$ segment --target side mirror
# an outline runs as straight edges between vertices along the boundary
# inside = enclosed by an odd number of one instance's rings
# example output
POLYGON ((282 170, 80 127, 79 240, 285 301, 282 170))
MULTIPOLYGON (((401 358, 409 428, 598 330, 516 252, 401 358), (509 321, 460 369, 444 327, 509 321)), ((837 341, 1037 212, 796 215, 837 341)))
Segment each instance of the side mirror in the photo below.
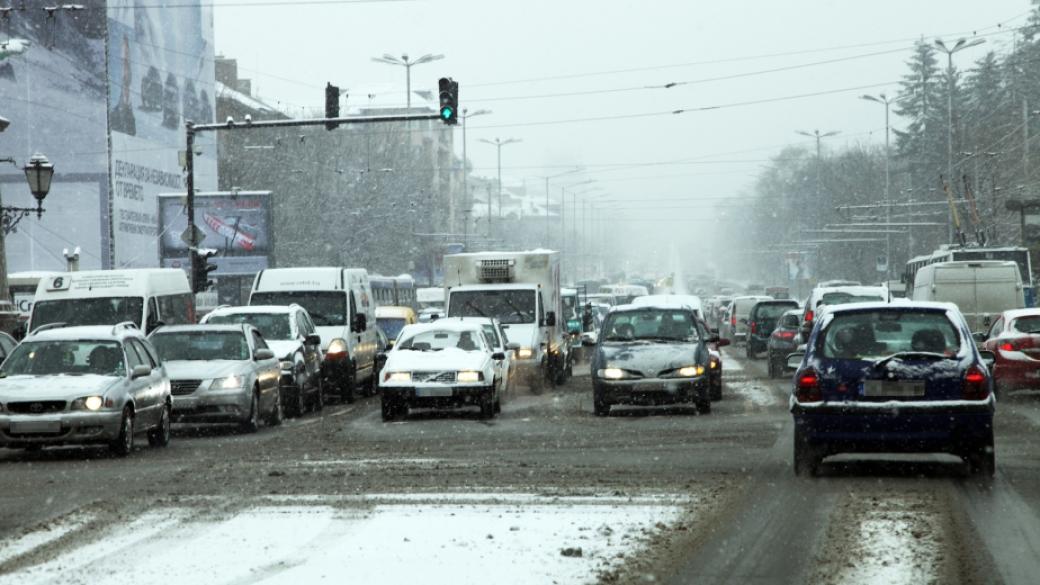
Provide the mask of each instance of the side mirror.
POLYGON ((367 317, 364 313, 359 313, 354 316, 354 321, 352 324, 352 331, 356 333, 364 332, 367 328, 367 317))
POLYGON ((800 352, 796 352, 788 355, 786 359, 785 367, 785 371, 789 371, 792 372, 797 370, 800 366, 806 353, 800 352))
POLYGON ((984 332, 973 332, 972 335, 973 340, 979 343, 985 342, 988 338, 988 335, 984 332))
POLYGON ((274 353, 271 349, 267 348, 261 348, 254 351, 253 356, 254 361, 262 361, 271 359, 275 358, 274 353))
POLYGON ((380 352, 376 354, 375 359, 376 364, 380 365, 385 364, 388 358, 387 354, 384 352, 380 352))
POLYGON ((982 360, 986 365, 988 369, 992 371, 996 358, 996 356, 994 352, 986 350, 980 350, 979 353, 982 360))
POLYGON ((152 372, 152 368, 147 365, 138 365, 133 368, 131 375, 131 379, 137 379, 143 377, 149 376, 152 372))
POLYGON ((545 321, 545 326, 552 327, 556 326, 556 315, 554 311, 550 311, 545 314, 544 323, 545 321))
POLYGON ((319 335, 315 333, 313 333, 306 336, 303 342, 308 345, 321 345, 321 339, 319 335))
POLYGON ((500 361, 504 360, 506 356, 504 352, 496 352, 492 354, 492 359, 496 361, 500 361))
POLYGON ((508 342, 505 347, 507 350, 516 351, 520 349, 521 349, 521 347, 520 343, 516 342, 508 342))

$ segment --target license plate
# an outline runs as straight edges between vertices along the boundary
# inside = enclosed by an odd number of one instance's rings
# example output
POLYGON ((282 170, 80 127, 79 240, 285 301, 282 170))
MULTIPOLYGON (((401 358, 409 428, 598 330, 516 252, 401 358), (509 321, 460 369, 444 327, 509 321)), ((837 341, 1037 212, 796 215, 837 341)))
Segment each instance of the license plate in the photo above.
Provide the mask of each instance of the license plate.
POLYGON ((925 381, 898 381, 868 380, 864 382, 863 395, 867 397, 893 397, 897 398, 918 397, 925 395, 925 381))
POLYGON ((49 421, 45 420, 39 421, 24 421, 12 422, 10 426, 10 432, 16 434, 56 434, 61 432, 61 422, 58 420, 49 421))
POLYGON ((418 387, 415 392, 417 397, 451 397, 453 394, 452 388, 436 387, 418 387))

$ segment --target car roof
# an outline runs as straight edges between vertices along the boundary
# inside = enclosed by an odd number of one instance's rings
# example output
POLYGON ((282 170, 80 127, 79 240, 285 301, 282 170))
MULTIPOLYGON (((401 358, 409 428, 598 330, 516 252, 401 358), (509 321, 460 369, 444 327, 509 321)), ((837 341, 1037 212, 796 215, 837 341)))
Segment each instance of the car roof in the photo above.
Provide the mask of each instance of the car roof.
POLYGON ((115 325, 98 325, 54 327, 35 332, 26 337, 25 341, 90 340, 97 340, 120 341, 127 338, 145 338, 144 334, 133 324, 128 322, 115 325))
POLYGON ((1025 308, 1023 309, 1017 309, 1004 311, 1003 315, 1005 319, 1015 319, 1030 316, 1040 316, 1040 308, 1025 308))
POLYGON ((432 322, 412 324, 406 325, 402 330, 402 335, 406 333, 412 335, 428 331, 454 331, 458 332, 469 331, 482 331, 482 324, 471 320, 464 320, 457 318, 443 318, 432 322))
POLYGON ((951 303, 927 301, 916 301, 905 299, 894 299, 890 302, 868 302, 843 304, 827 306, 826 313, 835 314, 884 310, 896 310, 921 309, 946 312, 959 310, 955 304, 951 303))
POLYGON ((303 309, 299 304, 292 304, 290 305, 255 305, 233 306, 225 306, 219 307, 210 312, 208 315, 241 314, 267 314, 271 313, 280 314, 288 314, 294 311, 303 309))
POLYGON ((611 312, 632 312, 643 311, 653 309, 678 310, 685 310, 693 312, 694 308, 685 303, 671 302, 662 302, 651 304, 633 304, 617 305, 611 308, 611 312))
POLYGON ((248 329, 256 329, 252 325, 246 324, 189 324, 187 325, 168 325, 156 330, 155 334, 187 332, 236 332, 243 333, 248 329))

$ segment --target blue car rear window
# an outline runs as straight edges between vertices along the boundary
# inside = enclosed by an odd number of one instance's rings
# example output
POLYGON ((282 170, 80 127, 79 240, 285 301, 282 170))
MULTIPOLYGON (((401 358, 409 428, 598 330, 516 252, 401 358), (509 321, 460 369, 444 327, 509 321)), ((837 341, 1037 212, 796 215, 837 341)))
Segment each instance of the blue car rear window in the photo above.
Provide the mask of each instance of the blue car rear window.
POLYGON ((945 314, 932 311, 881 310, 839 314, 831 320, 823 334, 818 348, 823 358, 871 360, 903 352, 919 352, 939 354, 952 357, 960 351, 961 340, 956 328, 945 314))

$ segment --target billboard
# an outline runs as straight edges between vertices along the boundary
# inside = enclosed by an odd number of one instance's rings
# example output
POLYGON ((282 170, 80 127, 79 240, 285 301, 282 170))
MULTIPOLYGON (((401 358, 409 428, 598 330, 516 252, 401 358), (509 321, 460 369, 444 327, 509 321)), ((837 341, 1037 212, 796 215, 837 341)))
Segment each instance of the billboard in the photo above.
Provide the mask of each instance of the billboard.
MULTIPOLYGON (((214 275, 250 275, 267 267, 272 246, 271 237, 271 199, 269 191, 239 191, 233 192, 198 193, 195 198, 195 223, 201 234, 199 246, 219 250, 213 261, 218 267, 214 275)), ((160 251, 163 266, 188 268, 189 248, 185 234, 188 227, 185 193, 164 194, 159 197, 158 212, 161 230, 160 251)))
MULTIPOLYGON (((153 267, 159 262, 161 233, 158 212, 158 194, 184 189, 184 176, 177 153, 184 148, 184 121, 213 122, 215 99, 212 5, 189 5, 173 0, 111 0, 108 5, 108 94, 107 105, 111 138, 112 229, 113 267, 153 267)), ((197 142, 195 169, 196 189, 216 189, 216 152, 214 136, 201 136, 197 142)))

